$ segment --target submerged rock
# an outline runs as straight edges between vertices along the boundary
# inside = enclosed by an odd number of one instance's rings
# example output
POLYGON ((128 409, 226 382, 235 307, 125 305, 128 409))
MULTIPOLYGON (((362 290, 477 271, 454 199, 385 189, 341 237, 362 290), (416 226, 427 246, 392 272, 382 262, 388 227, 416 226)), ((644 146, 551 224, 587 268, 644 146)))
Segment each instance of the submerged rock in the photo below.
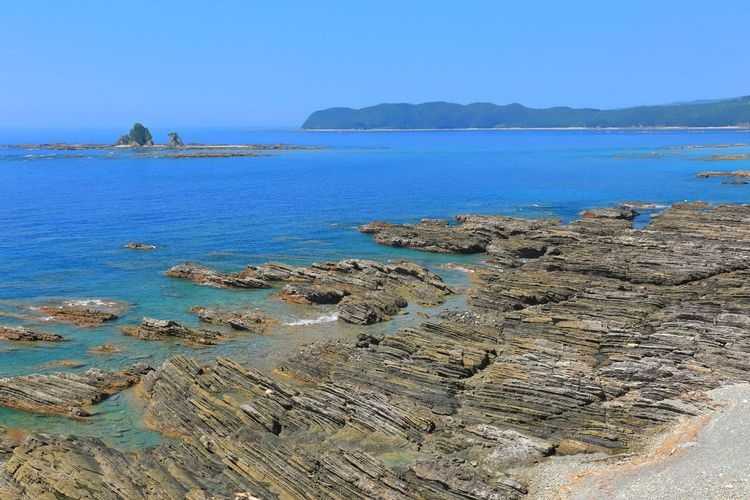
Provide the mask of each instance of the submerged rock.
POLYGON ((60 335, 34 330, 24 327, 14 327, 0 326, 0 339, 12 341, 40 341, 57 342, 65 339, 60 335))

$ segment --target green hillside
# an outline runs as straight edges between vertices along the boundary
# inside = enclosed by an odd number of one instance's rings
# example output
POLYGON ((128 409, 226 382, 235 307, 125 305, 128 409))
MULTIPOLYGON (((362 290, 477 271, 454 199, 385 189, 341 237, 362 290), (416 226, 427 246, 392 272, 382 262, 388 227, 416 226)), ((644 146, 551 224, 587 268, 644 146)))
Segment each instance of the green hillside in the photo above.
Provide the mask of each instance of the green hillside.
POLYGON ((302 125, 302 129, 409 129, 502 128, 515 127, 528 128, 565 127, 652 127, 675 126, 693 127, 734 126, 750 124, 750 95, 732 99, 652 106, 643 106, 613 110, 561 107, 538 109, 529 108, 519 104, 497 105, 489 103, 476 103, 465 105, 442 102, 418 104, 383 104, 359 109, 345 108, 332 108, 314 112, 302 125))

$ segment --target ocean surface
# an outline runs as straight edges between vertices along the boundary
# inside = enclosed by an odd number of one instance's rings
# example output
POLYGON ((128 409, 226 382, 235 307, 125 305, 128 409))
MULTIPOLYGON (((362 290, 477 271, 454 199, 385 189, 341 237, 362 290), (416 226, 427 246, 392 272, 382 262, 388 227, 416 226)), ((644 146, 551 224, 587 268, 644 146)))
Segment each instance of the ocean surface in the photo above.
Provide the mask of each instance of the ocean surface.
MULTIPOLYGON (((22 324, 64 335, 68 342, 27 345, 0 341, 0 377, 93 368, 120 369, 140 360, 155 366, 176 353, 208 360, 217 355, 233 356, 249 366, 268 369, 300 345, 314 340, 355 336, 361 329, 336 322, 332 307, 290 305, 277 300, 269 290, 222 290, 167 278, 163 271, 187 260, 230 272, 273 259, 300 265, 345 258, 391 259, 404 258, 419 262, 458 286, 467 285, 467 275, 444 264, 474 262, 482 257, 442 255, 378 246, 356 226, 375 220, 413 223, 423 218, 449 218, 461 213, 484 213, 574 220, 582 209, 639 201, 664 206, 683 200, 750 203, 750 185, 725 185, 718 179, 695 178, 697 171, 750 169, 750 161, 702 161, 712 155, 750 153, 750 132, 737 130, 693 131, 491 131, 311 132, 218 128, 180 130, 184 142, 239 144, 255 143, 323 146, 321 150, 278 151, 271 156, 204 159, 141 158, 127 152, 0 149, 0 324, 22 324), (148 342, 123 336, 118 327, 137 323, 146 316, 198 325, 188 309, 195 305, 259 309, 277 318, 281 324, 267 335, 238 334, 221 346, 197 349, 177 343, 148 342), (128 303, 128 312, 115 323, 93 329, 14 318, 25 307, 61 299, 108 299, 128 303), (92 347, 106 343, 117 346, 122 352, 106 355, 87 353, 92 347), (122 247, 131 240, 157 245, 155 251, 133 251, 122 247), (734 147, 685 147, 730 145, 734 147)), ((0 408, 0 425, 97 436, 127 450, 157 443, 160 436, 141 427, 137 398, 128 390, 95 407, 96 415, 84 422, 0 408)), ((0 144, 67 142, 111 142, 122 130, 0 130, 0 144)), ((463 297, 457 297, 438 309, 422 309, 412 306, 396 320, 369 327, 386 335, 420 320, 420 312, 435 314, 442 309, 461 306, 463 297)), ((152 130, 158 143, 166 139, 167 130, 152 130)), ((641 225, 649 222, 647 213, 636 222, 641 225)))

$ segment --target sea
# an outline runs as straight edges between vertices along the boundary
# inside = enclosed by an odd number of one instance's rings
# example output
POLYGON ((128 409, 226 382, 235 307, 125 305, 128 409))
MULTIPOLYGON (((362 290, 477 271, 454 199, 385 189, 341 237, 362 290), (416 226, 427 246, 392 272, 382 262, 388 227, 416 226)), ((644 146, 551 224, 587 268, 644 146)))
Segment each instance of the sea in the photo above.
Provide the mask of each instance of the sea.
MULTIPOLYGON (((750 130, 501 130, 317 132, 233 127, 179 129, 184 142, 223 144, 284 144, 322 148, 274 151, 270 156, 187 159, 138 157, 136 152, 96 150, 73 151, 0 147, 0 325, 23 325, 64 335, 67 342, 23 344, 0 341, 0 377, 63 371, 80 372, 93 368, 118 370, 140 361, 156 366, 178 353, 208 362, 217 356, 230 356, 251 367, 269 370, 307 342, 355 337, 362 329, 336 321, 335 306, 297 306, 279 301, 272 290, 225 290, 172 279, 163 274, 173 265, 192 261, 228 272, 272 260, 301 265, 352 258, 379 260, 408 259, 426 266, 460 289, 469 286, 468 264, 480 262, 482 257, 438 254, 379 246, 357 226, 376 220, 404 223, 476 213, 575 220, 584 209, 613 206, 630 201, 652 204, 636 221, 637 227, 647 225, 650 214, 681 200, 701 200, 713 203, 750 203, 750 185, 721 184, 722 178, 696 178, 698 171, 750 169, 750 160, 714 161, 714 155, 750 155, 750 130), (120 326, 138 324, 143 317, 174 320, 196 327, 199 323, 187 309, 196 305, 256 310, 279 320, 268 334, 236 333, 223 345, 196 349, 176 342, 149 342, 121 335, 120 326), (24 318, 18 311, 61 300, 113 300, 127 304, 127 312, 116 321, 93 329, 24 318), (131 240, 156 245, 153 251, 128 250, 122 246, 131 240), (109 343, 121 351, 113 354, 90 354, 92 347, 109 343)), ((137 450, 167 439, 142 426, 142 403, 133 391, 125 391, 94 407, 94 416, 82 421, 0 408, 0 426, 95 436, 124 450, 137 450)), ((0 130, 0 145, 54 143, 112 143, 122 130, 0 130)), ((462 294, 435 309, 411 305, 395 320, 368 327, 387 336, 447 309, 462 307, 466 300, 462 294)), ((168 130, 151 129, 157 142, 166 141, 168 130)))

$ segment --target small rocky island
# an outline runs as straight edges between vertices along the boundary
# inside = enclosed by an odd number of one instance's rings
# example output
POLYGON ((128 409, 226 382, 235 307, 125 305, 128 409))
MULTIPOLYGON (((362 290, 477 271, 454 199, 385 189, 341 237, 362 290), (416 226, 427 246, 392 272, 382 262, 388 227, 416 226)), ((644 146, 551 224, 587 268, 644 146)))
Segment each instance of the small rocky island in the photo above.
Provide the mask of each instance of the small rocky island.
MULTIPOLYGON (((643 229, 632 228, 633 206, 589 210, 576 222, 483 215, 458 215, 458 225, 430 219, 416 224, 371 223, 361 227, 381 244, 432 252, 484 254, 484 263, 474 268, 465 306, 447 310, 393 335, 371 334, 370 320, 385 321, 407 300, 435 305, 454 292, 436 275, 412 263, 348 260, 300 268, 272 262, 229 274, 190 264, 170 268, 168 276, 226 288, 279 288, 279 298, 301 304, 338 303, 341 316, 349 315, 361 330, 351 340, 320 341, 293 352, 272 371, 262 372, 223 356, 207 363, 179 355, 154 368, 141 363, 121 370, 30 375, 0 379, 0 405, 80 419, 97 419, 96 403, 131 386, 145 410, 144 425, 173 439, 133 455, 94 438, 36 433, 21 441, 0 429, 0 498, 409 498, 486 499, 519 498, 534 490, 539 479, 532 471, 559 456, 586 456, 593 453, 621 460, 641 450, 644 439, 682 419, 704 414, 715 406, 707 391, 750 379, 750 205, 710 205, 698 202, 677 204, 653 217, 643 229)), ((149 342, 174 338, 204 346, 231 340, 212 330, 195 330, 166 319, 145 319, 139 326, 123 327, 124 333, 149 342)), ((245 332, 262 328, 263 316, 195 307, 201 321, 245 332)), ((31 333, 13 330, 6 337, 33 338, 31 333)), ((82 316, 61 306, 62 316, 82 316)))
MULTIPOLYGON (((107 151, 110 159, 121 156, 144 158, 192 159, 251 157, 260 157, 271 156, 284 151, 313 150, 322 150, 322 146, 301 146, 285 144, 219 144, 185 143, 177 132, 170 132, 166 143, 155 143, 150 130, 142 124, 138 122, 133 125, 128 133, 118 138, 116 142, 108 144, 80 143, 62 143, 16 144, 0 145, 0 150, 9 149, 17 149, 31 151, 50 150, 56 156, 70 158, 85 158, 83 154, 74 155, 55 152, 75 151, 79 152, 92 151, 107 151)), ((46 154, 39 157, 48 159, 50 155, 46 154)), ((27 159, 34 159, 34 155, 28 155, 27 159)))
POLYGON ((153 146, 153 140, 150 131, 140 123, 135 123, 128 134, 121 136, 115 144, 115 147, 125 146, 134 147, 153 146))

